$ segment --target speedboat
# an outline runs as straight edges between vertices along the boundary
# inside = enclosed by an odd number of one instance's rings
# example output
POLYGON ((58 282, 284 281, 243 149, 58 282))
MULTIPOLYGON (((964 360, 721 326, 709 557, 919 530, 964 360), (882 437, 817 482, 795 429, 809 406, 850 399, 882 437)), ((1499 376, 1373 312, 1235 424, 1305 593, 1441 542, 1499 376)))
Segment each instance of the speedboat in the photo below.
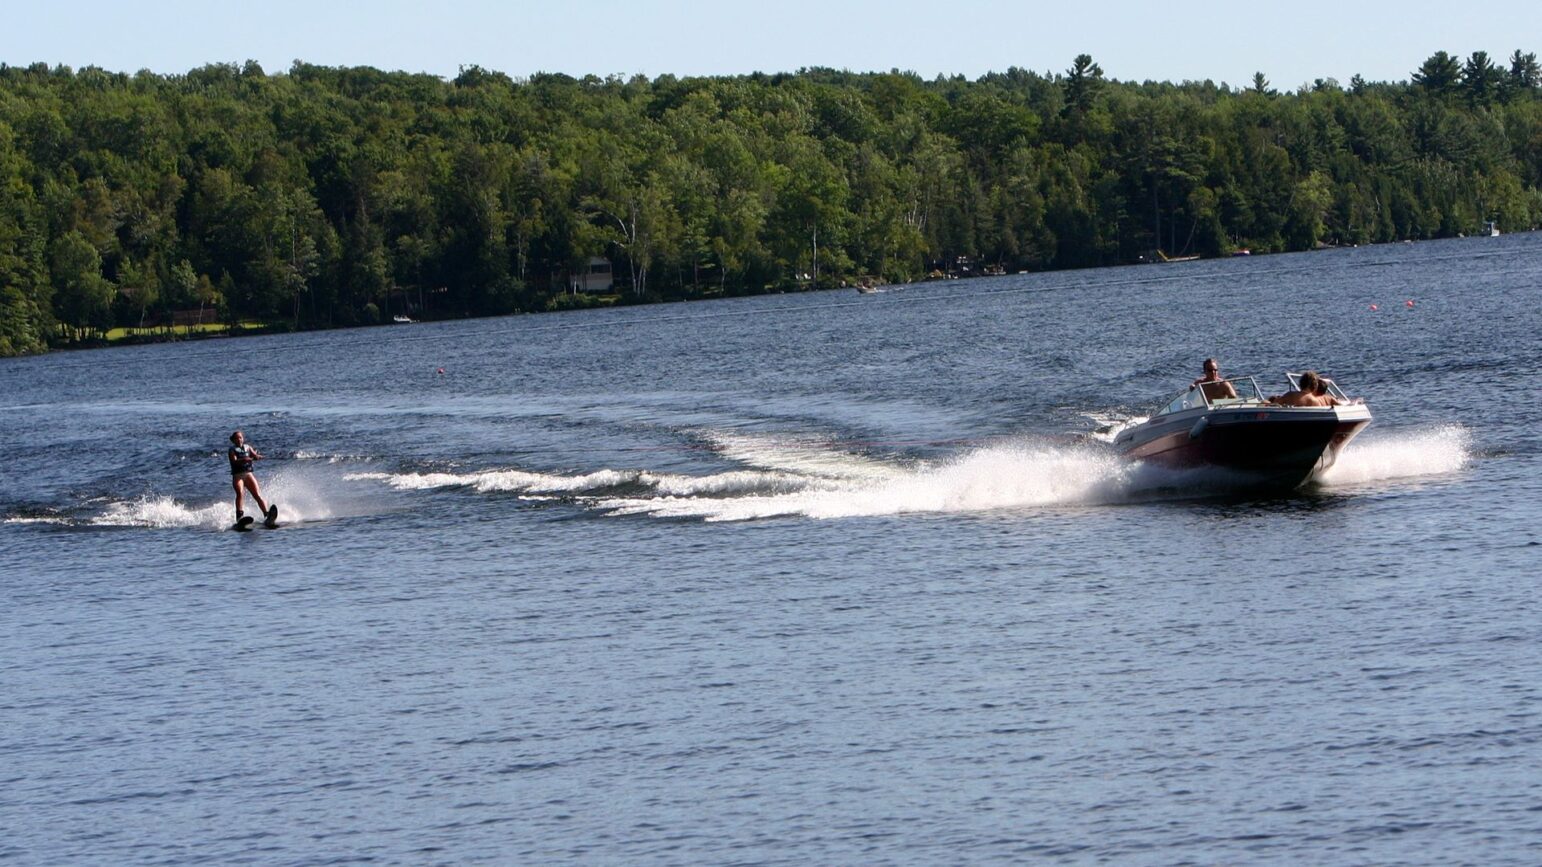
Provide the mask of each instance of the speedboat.
MULTIPOLYGON (((1289 490, 1318 477, 1334 464, 1340 452, 1373 418, 1365 403, 1348 398, 1332 380, 1325 380, 1336 405, 1323 407, 1295 407, 1270 404, 1252 376, 1230 378, 1231 389, 1212 382, 1192 386, 1170 400, 1147 419, 1118 433, 1113 443, 1125 456, 1171 468, 1218 471, 1217 482, 1289 490)), ((1286 372, 1292 390, 1299 390, 1300 373, 1286 372)))

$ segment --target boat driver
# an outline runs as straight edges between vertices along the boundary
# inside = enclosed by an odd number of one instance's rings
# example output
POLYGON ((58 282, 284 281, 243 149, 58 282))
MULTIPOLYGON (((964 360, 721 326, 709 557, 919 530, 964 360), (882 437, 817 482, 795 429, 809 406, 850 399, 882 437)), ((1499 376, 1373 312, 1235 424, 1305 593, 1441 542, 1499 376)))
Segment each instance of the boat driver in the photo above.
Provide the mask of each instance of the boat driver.
POLYGON ((1235 388, 1232 383, 1220 376, 1217 361, 1213 358, 1206 358, 1203 363, 1203 376, 1192 383, 1191 388, 1202 388, 1205 395, 1209 400, 1216 400, 1226 398, 1234 398, 1238 396, 1235 388))

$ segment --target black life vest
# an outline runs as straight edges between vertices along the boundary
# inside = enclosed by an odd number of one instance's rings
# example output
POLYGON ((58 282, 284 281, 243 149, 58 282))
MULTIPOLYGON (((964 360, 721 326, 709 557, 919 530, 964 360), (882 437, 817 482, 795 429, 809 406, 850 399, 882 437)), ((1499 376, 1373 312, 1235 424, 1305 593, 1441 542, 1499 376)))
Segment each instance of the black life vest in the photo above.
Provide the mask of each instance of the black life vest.
POLYGON ((228 454, 232 476, 237 476, 252 471, 254 459, 251 454, 251 447, 248 443, 238 447, 234 446, 230 448, 228 454))

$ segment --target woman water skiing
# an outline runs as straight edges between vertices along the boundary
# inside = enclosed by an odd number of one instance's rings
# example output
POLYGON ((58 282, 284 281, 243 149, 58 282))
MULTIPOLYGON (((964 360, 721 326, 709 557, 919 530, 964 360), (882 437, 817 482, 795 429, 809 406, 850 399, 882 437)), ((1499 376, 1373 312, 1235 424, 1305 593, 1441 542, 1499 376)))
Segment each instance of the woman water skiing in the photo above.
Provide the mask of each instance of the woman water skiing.
POLYGON ((271 525, 276 521, 277 513, 276 505, 270 506, 264 499, 260 491, 260 486, 253 472, 254 461, 264 458, 257 450, 245 441, 243 431, 237 430, 230 435, 232 445, 227 452, 235 492, 236 520, 238 525, 242 524, 244 516, 244 491, 249 490, 261 509, 267 523, 271 525))

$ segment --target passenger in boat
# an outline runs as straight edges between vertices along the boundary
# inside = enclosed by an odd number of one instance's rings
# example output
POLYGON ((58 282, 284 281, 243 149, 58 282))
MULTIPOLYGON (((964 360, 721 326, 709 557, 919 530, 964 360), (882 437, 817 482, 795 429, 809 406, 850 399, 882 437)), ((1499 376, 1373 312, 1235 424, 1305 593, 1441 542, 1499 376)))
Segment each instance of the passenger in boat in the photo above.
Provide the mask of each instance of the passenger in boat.
POLYGON ((1333 405, 1333 397, 1326 395, 1326 388, 1319 374, 1309 369, 1299 378, 1299 388, 1280 395, 1268 398, 1266 402, 1273 405, 1293 407, 1321 407, 1333 405))
POLYGON ((1238 396, 1233 384, 1219 375, 1218 364, 1214 358, 1207 358, 1203 363, 1204 376, 1196 380, 1191 384, 1191 388, 1202 388, 1206 397, 1211 400, 1216 400, 1226 398, 1234 398, 1238 396))
POLYGON ((1363 398, 1356 398, 1345 400, 1333 396, 1329 390, 1329 386, 1332 381, 1319 375, 1319 384, 1315 392, 1317 396, 1325 401, 1324 406, 1338 406, 1364 403, 1363 398))

